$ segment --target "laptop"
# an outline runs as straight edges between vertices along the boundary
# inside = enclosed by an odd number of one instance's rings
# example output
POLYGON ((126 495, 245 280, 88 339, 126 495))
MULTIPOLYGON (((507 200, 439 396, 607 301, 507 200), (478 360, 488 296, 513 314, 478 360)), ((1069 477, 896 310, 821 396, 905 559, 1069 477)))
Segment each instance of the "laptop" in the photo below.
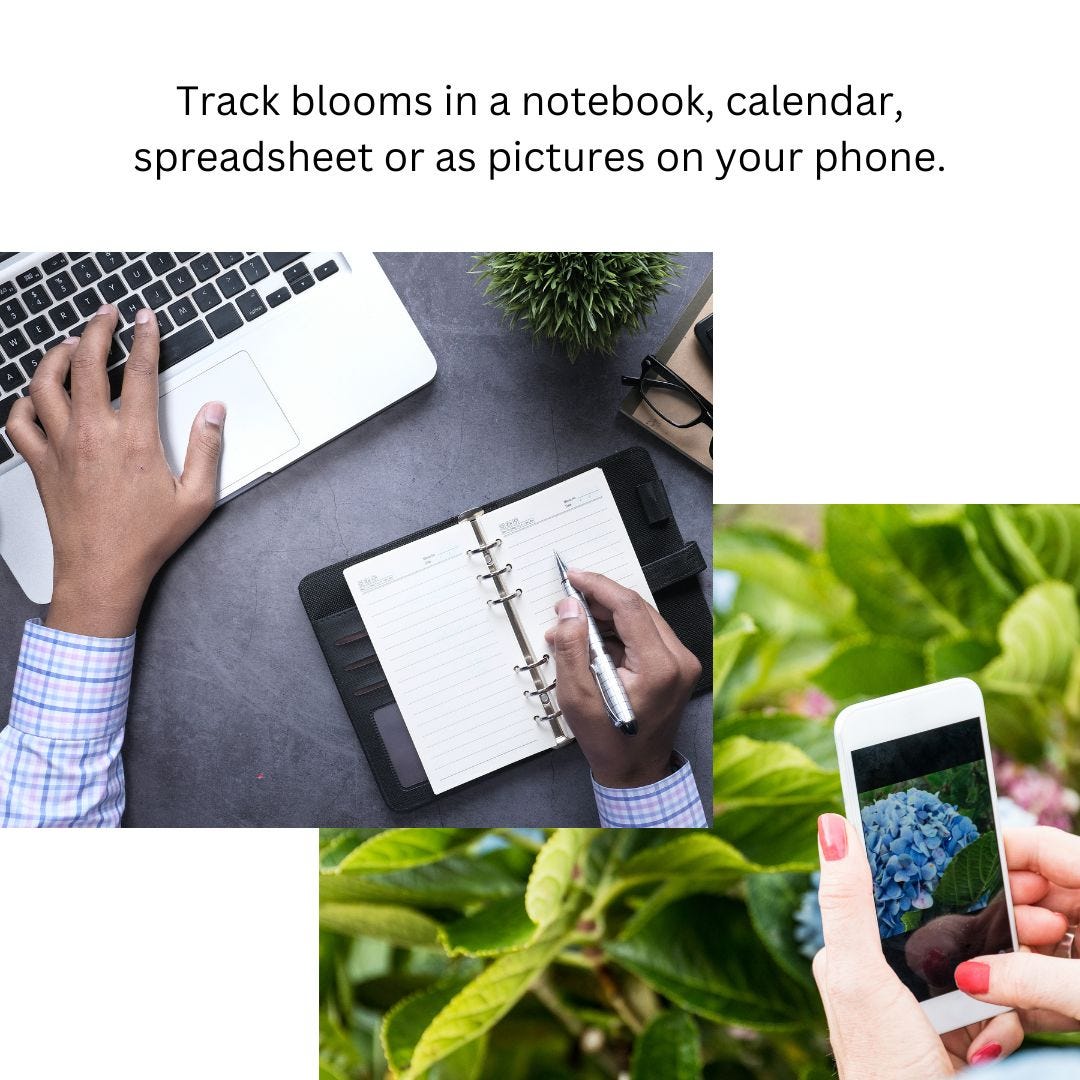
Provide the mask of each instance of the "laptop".
POLYGON ((156 312, 161 332, 160 425, 165 454, 176 473, 181 470, 193 416, 205 401, 222 400, 228 408, 220 476, 219 501, 233 497, 433 380, 437 368, 432 354, 372 254, 332 252, 35 252, 0 254, 0 555, 30 600, 47 604, 52 592, 52 550, 46 520, 29 467, 14 450, 4 428, 13 402, 26 393, 38 362, 57 341, 77 333, 103 302, 116 304, 121 314, 107 365, 113 402, 119 397, 137 309, 148 306, 156 312))

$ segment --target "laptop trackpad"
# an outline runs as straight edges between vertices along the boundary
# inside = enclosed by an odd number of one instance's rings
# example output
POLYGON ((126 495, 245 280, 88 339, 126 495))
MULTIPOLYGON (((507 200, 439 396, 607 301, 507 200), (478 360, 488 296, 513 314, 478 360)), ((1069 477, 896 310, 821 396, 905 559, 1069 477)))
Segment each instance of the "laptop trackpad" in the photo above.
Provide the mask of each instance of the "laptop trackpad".
POLYGON ((178 475, 182 471, 193 419, 203 404, 214 399, 224 402, 227 408, 219 491, 223 492, 239 483, 257 478, 267 464, 298 445, 299 440, 248 353, 240 351, 164 394, 159 402, 161 436, 167 458, 178 475))

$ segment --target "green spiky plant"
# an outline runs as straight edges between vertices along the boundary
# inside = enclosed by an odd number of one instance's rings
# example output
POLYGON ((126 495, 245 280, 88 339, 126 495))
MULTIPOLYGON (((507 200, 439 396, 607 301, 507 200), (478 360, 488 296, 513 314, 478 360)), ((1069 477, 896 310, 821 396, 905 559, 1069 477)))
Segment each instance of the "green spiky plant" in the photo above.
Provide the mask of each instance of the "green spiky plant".
POLYGON ((612 355, 621 332, 641 328, 647 315, 655 310, 657 298, 667 291, 671 279, 685 269, 669 253, 655 252, 590 253, 584 252, 488 252, 475 255, 471 271, 486 283, 485 294, 515 322, 519 320, 529 327, 536 337, 546 337, 563 347, 572 363, 583 354, 612 355))

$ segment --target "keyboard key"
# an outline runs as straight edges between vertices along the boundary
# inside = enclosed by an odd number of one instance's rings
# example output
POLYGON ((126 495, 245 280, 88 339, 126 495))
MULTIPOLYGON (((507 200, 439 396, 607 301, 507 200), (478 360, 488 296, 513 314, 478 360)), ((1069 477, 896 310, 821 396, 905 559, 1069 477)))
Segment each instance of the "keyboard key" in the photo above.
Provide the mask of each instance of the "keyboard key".
POLYGON ((214 252, 222 269, 225 269, 243 260, 243 252, 214 252))
POLYGON ((222 301, 220 294, 218 293, 213 284, 208 284, 194 291, 192 297, 201 311, 205 312, 219 305, 222 301))
POLYGON ((32 288, 23 294, 22 298, 31 314, 35 314, 46 309, 51 305, 52 301, 43 287, 39 285, 32 288))
POLYGON ((42 279, 42 272, 38 267, 33 267, 16 277, 15 281, 20 288, 26 289, 42 279))
POLYGON ((250 290, 238 298, 236 303, 247 321, 251 321, 265 313, 267 309, 258 293, 254 290, 250 290))
POLYGON ((139 260, 123 268, 122 275, 132 290, 138 289, 149 283, 151 279, 151 275, 145 263, 139 260))
POLYGON ((30 344, 25 337, 21 330, 13 329, 0 334, 0 347, 9 359, 15 359, 30 348, 30 344))
POLYGON ((145 306, 138 294, 133 294, 125 298, 117 305, 119 310, 122 322, 128 324, 133 324, 137 311, 145 306))
POLYGON ((243 321, 234 304, 230 303, 208 315, 207 320, 216 337, 220 339, 239 328, 243 325, 243 321))
POLYGON ((303 257, 308 253, 302 252, 264 252, 265 259, 272 271, 277 271, 303 257))
POLYGON ((102 281, 98 287, 105 303, 117 304, 129 291, 118 275, 112 275, 102 281))
POLYGON ((104 273, 109 273, 123 265, 126 261, 122 253, 118 252, 99 252, 95 254, 96 260, 104 273))
POLYGON ((220 269, 212 254, 208 253, 203 253, 191 263, 191 269, 194 273, 200 282, 204 282, 220 273, 220 269))
POLYGON ((172 299, 172 295, 169 291, 164 282, 156 281, 146 287, 143 292, 143 296, 148 306, 155 310, 161 308, 172 299))
POLYGON ((0 394, 12 393, 22 386, 26 378, 23 370, 16 363, 8 363, 0 368, 0 394))
POLYGON ((48 342, 42 347, 47 354, 52 349, 64 341, 64 337, 57 337, 48 342))
POLYGON ((90 258, 86 258, 72 266, 71 272, 77 282, 83 286, 87 286, 100 279, 102 275, 94 261, 90 258))
POLYGON ((119 334, 112 339, 110 350, 106 360, 106 366, 110 367, 119 362, 123 361, 125 355, 125 351, 119 340, 119 334))
POLYGON ((38 316, 27 324, 25 329, 33 344, 40 344, 50 337, 54 335, 55 331, 48 319, 44 316, 38 316))
MULTIPOLYGON (((13 451, 8 445, 5 439, 0 436, 0 463, 10 460, 14 455, 13 451)), ((6 415, 4 421, 6 423, 6 415)))
POLYGON ((291 288, 295 294, 299 294, 315 285, 315 279, 309 274, 305 274, 291 282, 291 288))
POLYGON ((287 283, 291 283, 300 277, 309 274, 305 263, 300 263, 287 268, 284 273, 284 278, 287 283))
POLYGON ((166 280, 175 295, 179 295, 189 291, 195 287, 196 283, 194 278, 187 268, 182 267, 174 272, 167 275, 166 280))
POLYGON ((159 335, 163 337, 173 331, 174 327, 165 311, 158 311, 156 315, 159 331, 159 335))
POLYGON ((230 298, 243 291, 246 287, 245 283, 239 272, 235 271, 228 271, 220 276, 216 282, 218 288, 225 298, 230 298))
POLYGON ((19 361, 26 373, 27 379, 32 379, 37 367, 44 355, 43 351, 39 349, 20 357, 19 361))
POLYGON ((49 314, 56 329, 65 333, 79 322, 79 317, 73 306, 69 303, 65 302, 52 309, 49 314))
POLYGON ((0 304, 0 318, 3 322, 5 327, 10 328, 16 326, 27 318, 27 312, 18 299, 14 298, 0 304))
POLYGON ((43 261, 42 266, 44 273, 49 274, 54 274, 68 264, 68 260, 65 254, 60 253, 52 257, 43 261))
POLYGON ((291 298, 292 294, 287 287, 283 287, 268 295, 266 301, 270 308, 274 308, 278 306, 291 298))
POLYGON ((153 273, 159 275, 163 275, 175 268, 177 264, 175 259, 170 252, 151 252, 147 257, 146 262, 153 273))
POLYGON ((178 260, 185 263, 195 257, 199 252, 176 252, 175 254, 178 260))
POLYGON ((261 258, 255 257, 241 264, 240 268, 246 280, 249 284, 253 284, 269 275, 269 271, 261 258))
POLYGON ((145 252, 126 252, 125 254, 129 260, 134 260, 139 258, 145 254, 145 252))
POLYGON ((75 297, 74 302, 81 315, 87 318, 91 317, 102 305, 101 299, 95 289, 89 288, 75 297))
POLYGON ((15 286, 11 281, 0 283, 0 301, 8 299, 16 295, 16 290, 15 286))
POLYGON ((162 340, 160 348, 160 370, 164 371, 177 364, 213 342, 213 338, 203 321, 190 323, 162 340))
POLYGON ((51 278, 47 279, 46 284, 55 300, 61 300, 68 296, 73 294, 76 290, 74 282, 69 274, 65 271, 58 274, 51 278))
MULTIPOLYGON (((18 395, 14 394, 9 397, 0 399, 0 429, 2 429, 6 424, 11 408, 18 399, 18 395)), ((6 444, 2 438, 0 438, 0 445, 6 449, 6 444)), ((0 457, 0 460, 7 460, 7 458, 0 457)), ((8 457, 12 456, 9 453, 8 457)))
POLYGON ((198 312, 194 304, 190 298, 183 298, 169 306, 169 312, 176 324, 181 325, 197 317, 198 312))
POLYGON ((317 280, 323 280, 327 278, 338 271, 338 266, 335 261, 331 260, 315 268, 314 275, 317 280))
POLYGON ((118 337, 129 354, 132 350, 134 337, 134 325, 121 331, 118 337))
POLYGON ((80 252, 76 253, 67 253, 71 259, 79 260, 90 253, 87 252, 80 252))

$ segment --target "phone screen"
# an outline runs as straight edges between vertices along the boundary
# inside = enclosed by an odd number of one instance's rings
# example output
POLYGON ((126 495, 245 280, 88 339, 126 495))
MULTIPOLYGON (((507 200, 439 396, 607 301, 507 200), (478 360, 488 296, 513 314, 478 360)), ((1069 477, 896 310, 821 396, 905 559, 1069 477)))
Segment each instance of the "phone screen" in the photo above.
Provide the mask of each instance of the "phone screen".
POLYGON ((852 751, 852 757, 864 836, 873 878, 878 925, 885 959, 919 1001, 957 990, 952 975, 957 964, 976 956, 1011 951, 1013 947, 981 728, 977 717, 852 751))

